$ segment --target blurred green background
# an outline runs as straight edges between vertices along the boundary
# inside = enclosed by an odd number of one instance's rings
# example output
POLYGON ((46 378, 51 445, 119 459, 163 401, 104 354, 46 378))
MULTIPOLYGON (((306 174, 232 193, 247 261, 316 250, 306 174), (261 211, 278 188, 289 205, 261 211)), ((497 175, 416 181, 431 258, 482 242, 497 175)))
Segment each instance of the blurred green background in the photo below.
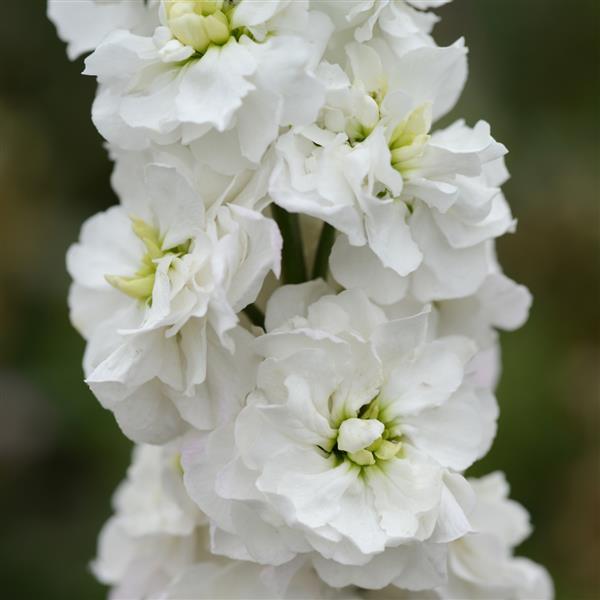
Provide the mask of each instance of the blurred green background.
MULTIPOLYGON (((598 111, 600 1, 594 0, 459 0, 437 11, 444 19, 435 32, 440 45, 465 34, 470 50, 470 78, 463 97, 451 117, 465 116, 471 125, 481 117, 491 122, 494 135, 509 147, 508 165, 513 177, 505 189, 519 222, 518 233, 501 239, 498 250, 507 273, 530 287, 536 299, 529 323, 519 332, 503 335, 504 374, 498 392, 502 412, 498 438, 489 456, 474 468, 476 475, 503 468, 512 484, 512 495, 531 511, 536 532, 519 550, 546 565, 554 576, 559 599, 600 598, 599 329, 599 142, 598 111)), ((92 579, 87 566, 94 554, 96 534, 110 513, 110 496, 129 462, 130 445, 84 385, 80 366, 84 345, 68 321, 66 301, 68 282, 63 257, 86 217, 116 202, 109 186, 110 165, 89 117, 95 81, 79 75, 83 62, 70 63, 52 25, 46 20, 43 0, 3 2, 0 23, 0 399, 3 413, 0 422, 0 563, 4 598, 102 598, 106 591, 92 579)))

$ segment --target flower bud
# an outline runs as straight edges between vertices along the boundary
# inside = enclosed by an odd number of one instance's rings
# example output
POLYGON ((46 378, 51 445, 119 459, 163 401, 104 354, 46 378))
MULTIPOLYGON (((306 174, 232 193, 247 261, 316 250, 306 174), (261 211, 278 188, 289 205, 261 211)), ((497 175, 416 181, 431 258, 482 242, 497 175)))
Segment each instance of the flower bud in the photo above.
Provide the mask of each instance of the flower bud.
POLYGON ((212 43, 219 45, 226 43, 230 36, 230 32, 228 19, 223 12, 219 11, 206 17, 204 23, 205 29, 209 38, 212 43))
POLYGON ((338 439, 338 446, 339 450, 346 451, 353 453, 363 450, 369 446, 380 437, 384 430, 384 424, 375 419, 370 419, 350 418, 342 422, 339 428, 338 439))
POLYGON ((227 42, 231 34, 229 20, 222 10, 223 6, 223 0, 172 0, 166 3, 166 12, 168 25, 173 35, 183 44, 191 47, 199 53, 205 52, 211 44, 222 45, 227 42))
POLYGON ((395 128, 389 141, 389 146, 391 153, 391 162, 393 167, 400 172, 403 173, 414 167, 414 160, 420 158, 423 154, 425 150, 425 146, 430 138, 429 133, 432 121, 431 103, 426 102, 415 109, 399 124, 395 128))
POLYGON ((134 276, 130 277, 105 274, 106 281, 113 287, 127 295, 133 298, 144 301, 151 297, 155 280, 155 274, 153 273, 142 277, 134 276))

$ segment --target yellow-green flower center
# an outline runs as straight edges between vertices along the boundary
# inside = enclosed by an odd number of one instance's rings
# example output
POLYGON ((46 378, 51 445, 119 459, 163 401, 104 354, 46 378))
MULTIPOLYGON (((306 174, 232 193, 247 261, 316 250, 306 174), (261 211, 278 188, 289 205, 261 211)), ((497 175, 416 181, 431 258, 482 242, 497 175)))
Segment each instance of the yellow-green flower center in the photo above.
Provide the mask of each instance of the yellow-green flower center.
POLYGON ((191 47, 202 55, 211 45, 224 45, 232 35, 236 35, 231 25, 231 19, 234 3, 230 0, 168 0, 164 3, 168 25, 174 37, 183 44, 191 47))
POLYGON ((108 283, 118 290, 131 297, 144 302, 149 302, 152 297, 158 260, 169 254, 179 257, 189 252, 191 241, 189 240, 172 248, 163 249, 163 241, 158 230, 139 218, 131 217, 133 233, 144 243, 146 251, 142 258, 140 267, 132 276, 124 276, 108 274, 104 276, 108 283))
POLYGON ((361 467, 370 466, 382 461, 387 461, 395 457, 401 457, 403 453, 402 435, 398 432, 395 423, 389 422, 380 406, 379 398, 376 398, 368 404, 363 406, 355 417, 347 418, 341 421, 337 430, 337 437, 331 440, 328 448, 320 448, 329 455, 334 455, 339 461, 348 460, 361 467))
POLYGON ((373 129, 373 126, 365 125, 358 120, 354 118, 348 120, 346 125, 345 132, 347 134, 350 145, 353 146, 365 140, 369 136, 373 129))
POLYGON ((429 132, 431 127, 431 103, 425 103, 415 109, 399 124, 395 128, 389 141, 389 146, 391 153, 391 165, 404 176, 409 175, 411 171, 418 167, 420 160, 424 154, 428 142, 430 138, 429 132))

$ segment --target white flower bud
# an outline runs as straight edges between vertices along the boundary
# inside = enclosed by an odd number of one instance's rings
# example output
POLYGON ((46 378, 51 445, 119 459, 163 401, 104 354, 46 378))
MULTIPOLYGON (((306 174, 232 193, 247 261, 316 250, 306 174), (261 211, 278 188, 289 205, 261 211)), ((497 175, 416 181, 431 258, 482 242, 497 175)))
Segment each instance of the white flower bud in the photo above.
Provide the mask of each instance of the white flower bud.
POLYGON ((369 419, 351 418, 342 422, 339 428, 338 439, 338 448, 343 451, 354 452, 367 448, 369 446, 380 437, 384 430, 384 425, 376 419, 369 419))

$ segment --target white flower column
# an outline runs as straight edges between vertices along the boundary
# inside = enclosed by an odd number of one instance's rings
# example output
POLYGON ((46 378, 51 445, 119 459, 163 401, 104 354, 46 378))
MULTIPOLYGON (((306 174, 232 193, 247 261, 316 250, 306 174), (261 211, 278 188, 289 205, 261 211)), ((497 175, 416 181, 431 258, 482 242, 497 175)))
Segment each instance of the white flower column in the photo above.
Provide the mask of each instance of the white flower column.
POLYGON ((87 385, 137 447, 127 478, 114 497, 115 512, 101 533, 94 574, 112 587, 111 596, 131 599, 236 598, 435 598, 550 599, 553 590, 546 571, 512 552, 530 530, 525 511, 510 500, 502 476, 466 480, 464 471, 488 451, 496 432, 497 407, 493 392, 501 368, 497 329, 511 330, 524 323, 531 300, 528 291, 503 275, 495 254, 495 239, 516 226, 501 189, 508 176, 503 159, 506 152, 484 120, 469 126, 461 119, 441 130, 434 123, 453 108, 467 79, 467 49, 462 38, 447 47, 438 46, 430 33, 438 18, 431 10, 449 0, 49 0, 48 13, 72 58, 87 52, 84 72, 99 82, 91 116, 115 165, 112 180, 119 204, 88 219, 68 253, 70 317, 87 342, 83 363, 87 385))

